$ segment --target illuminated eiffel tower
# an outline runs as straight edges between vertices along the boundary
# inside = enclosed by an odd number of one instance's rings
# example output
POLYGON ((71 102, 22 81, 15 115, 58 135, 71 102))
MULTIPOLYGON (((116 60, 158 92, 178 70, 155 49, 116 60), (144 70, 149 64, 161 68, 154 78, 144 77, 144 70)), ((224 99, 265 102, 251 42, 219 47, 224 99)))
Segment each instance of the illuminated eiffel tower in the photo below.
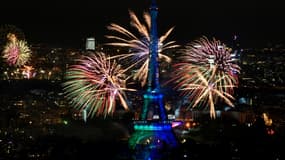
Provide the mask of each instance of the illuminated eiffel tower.
POLYGON ((162 147, 173 148, 177 146, 177 141, 172 129, 172 124, 171 120, 168 120, 163 100, 164 96, 160 91, 159 76, 158 51, 157 25, 156 21, 158 10, 155 0, 153 0, 150 7, 151 23, 150 46, 150 58, 148 71, 147 88, 146 93, 143 95, 144 101, 143 107, 140 116, 139 120, 134 120, 134 132, 129 140, 129 145, 132 150, 139 146, 149 146, 158 148, 162 147))

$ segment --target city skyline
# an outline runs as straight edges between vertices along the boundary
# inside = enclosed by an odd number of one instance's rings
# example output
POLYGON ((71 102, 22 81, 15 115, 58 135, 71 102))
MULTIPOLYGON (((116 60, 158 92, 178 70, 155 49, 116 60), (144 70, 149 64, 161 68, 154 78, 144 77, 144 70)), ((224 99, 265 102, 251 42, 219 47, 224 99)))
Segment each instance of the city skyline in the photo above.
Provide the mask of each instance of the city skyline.
POLYGON ((127 159, 210 159, 284 159, 285 118, 285 49, 283 15, 284 6, 274 3, 232 1, 228 2, 218 0, 211 2, 201 1, 179 1, 153 0, 158 2, 159 13, 156 21, 156 5, 149 0, 133 0, 80 2, 47 1, 8 1, 0 10, 0 45, 2 49, 0 84, 0 159, 83 159, 93 157, 101 157, 120 160, 127 159), (87 37, 95 37, 97 48, 85 48, 85 42, 87 37), (176 48, 176 44, 183 44, 183 50, 171 50, 164 57, 164 50, 176 48), (140 75, 146 75, 146 86, 140 82, 140 75), (240 43, 231 43, 236 35, 240 37, 240 43), (144 16, 143 11, 151 11, 151 17, 144 16), (101 47, 108 38, 115 40, 101 47), (145 17, 148 26, 140 25, 145 17), (124 35, 118 36, 110 31, 117 31, 124 35), (263 48, 269 46, 269 42, 276 48, 263 48), (132 37, 133 27, 137 34, 132 37), (9 32, 8 26, 16 32, 9 32), (129 16, 129 10, 135 11, 129 16), (114 28, 107 28, 112 23, 114 28), (144 30, 149 27, 151 31, 144 30), (109 48, 110 43, 114 48, 109 48), (237 46, 241 44, 242 49, 237 46))
MULTIPOLYGON (((245 47, 266 47, 269 43, 278 44, 284 44, 284 25, 282 21, 285 17, 285 15, 282 11, 285 7, 277 2, 272 3, 252 2, 228 2, 219 0, 214 2, 201 1, 190 2, 184 0, 178 3, 174 3, 170 1, 157 0, 159 12, 158 17, 158 34, 160 35, 166 31, 170 27, 175 27, 171 38, 181 44, 187 43, 204 35, 210 37, 214 37, 228 44, 233 36, 236 35, 240 36, 241 45, 245 47)), ((118 1, 106 0, 97 4, 89 1, 75 2, 64 2, 45 1, 29 3, 23 2, 17 2, 12 5, 5 5, 0 14, 1 24, 11 24, 16 26, 24 32, 26 38, 29 43, 47 43, 54 44, 58 46, 83 46, 86 37, 90 36, 95 37, 98 42, 106 41, 105 35, 111 32, 107 31, 107 26, 111 23, 116 23, 126 28, 130 29, 130 18, 128 12, 129 9, 134 11, 141 20, 144 11, 148 11, 150 1, 146 0, 126 0, 118 1)))

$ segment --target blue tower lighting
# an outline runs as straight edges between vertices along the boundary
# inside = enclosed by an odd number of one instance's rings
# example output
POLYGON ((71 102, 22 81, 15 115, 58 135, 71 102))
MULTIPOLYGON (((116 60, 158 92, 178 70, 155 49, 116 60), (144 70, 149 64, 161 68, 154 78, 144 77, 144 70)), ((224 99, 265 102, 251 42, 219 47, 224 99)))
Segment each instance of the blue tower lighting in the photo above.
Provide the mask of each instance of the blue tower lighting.
MULTIPOLYGON (((145 144, 145 141, 156 143, 154 142, 164 142, 169 148, 173 148, 177 146, 177 141, 172 129, 172 122, 168 119, 165 108, 164 103, 164 95, 161 93, 159 79, 158 47, 157 25, 156 21, 158 12, 158 8, 155 0, 152 0, 150 8, 149 7, 151 18, 150 45, 149 52, 149 66, 148 71, 147 88, 146 92, 143 96, 144 102, 142 110, 140 115, 140 119, 134 121, 134 129, 135 131, 130 138, 129 141, 130 148, 134 149, 138 145, 145 144)), ((152 143, 148 145, 156 145, 152 143)))

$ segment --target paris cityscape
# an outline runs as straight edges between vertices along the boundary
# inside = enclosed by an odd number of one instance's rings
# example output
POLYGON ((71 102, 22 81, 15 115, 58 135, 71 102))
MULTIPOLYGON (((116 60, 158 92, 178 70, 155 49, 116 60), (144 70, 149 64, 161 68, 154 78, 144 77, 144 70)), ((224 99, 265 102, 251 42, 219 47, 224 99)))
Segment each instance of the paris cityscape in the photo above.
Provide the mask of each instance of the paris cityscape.
MULTIPOLYGON (((21 5, 17 6, 18 12, 4 16, 0 26, 0 46, 1 50, 0 69, 0 106, 0 159, 81 159, 93 157, 93 159, 136 160, 195 160, 212 158, 217 159, 258 159, 279 160, 284 158, 285 136, 285 43, 283 34, 284 24, 272 23, 279 18, 284 18, 284 14, 280 15, 282 8, 276 4, 272 5, 247 3, 238 3, 234 6, 227 4, 223 6, 214 3, 205 7, 205 13, 200 13, 198 8, 189 7, 197 13, 199 20, 180 21, 182 19, 195 18, 194 14, 187 18, 184 4, 177 5, 159 0, 113 2, 108 0, 102 3, 101 9, 112 12, 103 14, 86 4, 77 6, 73 4, 69 7, 59 2, 53 13, 47 14, 45 9, 41 12, 38 5, 26 5, 31 10, 38 11, 42 19, 33 18, 26 21, 14 18, 21 13, 21 5), (216 12, 219 16, 218 21, 213 23, 211 18, 207 19, 206 14, 219 9, 229 10, 243 9, 244 13, 229 13, 226 17, 221 10, 216 12), (234 27, 226 29, 220 23, 223 19, 225 23, 235 23, 234 27), (211 21, 214 27, 208 30, 204 21, 211 21), (91 23, 91 14, 98 18, 98 22, 91 23), (54 23, 44 22, 45 18, 54 19, 54 23), (65 14, 71 16, 63 21, 65 14), (265 22, 265 19, 271 22, 271 26, 265 22), (40 29, 35 27, 48 25, 40 29), (264 9, 271 13, 265 14, 264 9), (170 11, 176 12, 171 15, 170 11), (185 17, 174 17, 180 15, 185 17), (107 5, 112 2, 112 6, 107 5)), ((193 2, 194 6, 200 6, 203 2, 193 2)), ((30 13, 26 13, 21 16, 32 17, 30 13)), ((47 3, 47 7, 55 4, 47 3)))

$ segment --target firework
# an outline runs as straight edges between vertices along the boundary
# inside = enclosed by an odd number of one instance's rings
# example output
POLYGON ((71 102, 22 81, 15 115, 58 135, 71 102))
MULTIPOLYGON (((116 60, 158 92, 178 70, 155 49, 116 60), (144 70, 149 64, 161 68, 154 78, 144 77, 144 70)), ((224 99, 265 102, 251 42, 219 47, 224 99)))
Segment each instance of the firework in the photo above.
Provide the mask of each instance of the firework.
POLYGON ((5 43, 6 45, 9 40, 10 42, 10 40, 7 36, 10 34, 15 35, 15 37, 19 40, 25 40, 25 36, 22 30, 16 26, 14 25, 8 24, 4 24, 0 26, 0 44, 1 48, 4 47, 5 43))
POLYGON ((219 100, 223 101, 233 108, 234 104, 230 101, 234 100, 234 98, 231 94, 226 92, 226 90, 222 90, 221 88, 228 89, 226 88, 231 88, 235 87, 231 84, 226 84, 222 85, 221 81, 225 81, 224 80, 226 76, 220 76, 218 79, 215 74, 216 72, 216 68, 210 69, 210 70, 206 68, 200 67, 194 67, 191 72, 188 73, 188 76, 184 77, 181 77, 178 81, 180 82, 176 85, 177 89, 181 91, 182 95, 189 97, 190 102, 191 102, 190 106, 193 108, 199 106, 203 108, 204 107, 209 107, 210 111, 210 116, 215 119, 215 108, 214 104, 219 100), (207 77, 203 76, 205 75, 209 75, 207 77))
POLYGON ((15 40, 8 42, 4 48, 3 53, 3 58, 6 59, 6 60, 9 65, 22 66, 27 63, 30 59, 31 55, 31 51, 27 45, 27 42, 22 40, 15 40))
POLYGON ((31 66, 24 65, 22 69, 22 74, 26 77, 24 78, 30 79, 34 74, 32 71, 35 69, 31 66))
POLYGON ((100 52, 88 56, 84 56, 78 60, 78 64, 72 65, 68 70, 66 74, 66 82, 63 83, 65 93, 73 106, 81 112, 88 112, 87 115, 92 117, 95 115, 106 115, 111 114, 115 111, 116 103, 117 99, 125 109, 129 109, 128 108, 125 91, 133 91, 135 90, 126 88, 126 82, 128 78, 125 74, 125 70, 121 68, 121 66, 114 61, 112 61, 106 57, 104 53, 100 52))
POLYGON ((239 72, 239 66, 234 62, 238 59, 234 59, 234 58, 232 54, 232 49, 228 47, 223 43, 220 42, 222 41, 217 40, 214 38, 210 41, 207 37, 203 36, 203 37, 190 43, 188 43, 182 51, 186 54, 185 55, 187 61, 195 64, 204 65, 211 65, 213 64, 218 66, 218 70, 216 71, 229 72, 239 72))
MULTIPOLYGON (((129 11, 130 16, 131 20, 131 26, 135 28, 135 30, 139 32, 139 36, 137 36, 128 30, 121 26, 113 23, 107 27, 109 30, 117 32, 122 36, 110 35, 105 36, 109 39, 115 40, 117 42, 110 43, 106 43, 106 45, 121 47, 125 47, 129 48, 129 52, 125 54, 122 54, 111 57, 112 58, 117 58, 121 59, 130 58, 132 59, 128 62, 133 62, 131 66, 136 68, 137 70, 133 77, 135 80, 139 80, 143 87, 146 83, 148 72, 149 59, 150 47, 150 29, 151 21, 150 14, 144 11, 143 17, 144 15, 145 24, 141 23, 133 11, 129 11)), ((175 27, 171 27, 165 34, 159 38, 158 55, 160 60, 163 60, 167 62, 171 62, 171 58, 169 56, 162 54, 165 50, 179 47, 179 45, 176 45, 174 41, 165 42, 167 38, 175 27)))
POLYGON ((231 100, 235 99, 232 96, 234 89, 238 85, 238 80, 237 73, 239 73, 239 66, 233 62, 237 61, 232 54, 231 49, 226 47, 226 45, 214 39, 210 41, 205 37, 200 38, 200 39, 186 45, 184 49, 181 50, 182 54, 179 58, 180 62, 173 65, 174 71, 171 79, 167 83, 172 82, 176 83, 174 88, 180 90, 183 96, 188 96, 190 99, 192 107, 199 106, 210 106, 210 116, 214 118, 215 116, 215 109, 214 104, 219 100, 225 101, 228 105, 233 106, 231 100))
POLYGON ((7 35, 7 39, 11 42, 14 43, 18 40, 17 39, 16 35, 12 33, 8 33, 7 35))

